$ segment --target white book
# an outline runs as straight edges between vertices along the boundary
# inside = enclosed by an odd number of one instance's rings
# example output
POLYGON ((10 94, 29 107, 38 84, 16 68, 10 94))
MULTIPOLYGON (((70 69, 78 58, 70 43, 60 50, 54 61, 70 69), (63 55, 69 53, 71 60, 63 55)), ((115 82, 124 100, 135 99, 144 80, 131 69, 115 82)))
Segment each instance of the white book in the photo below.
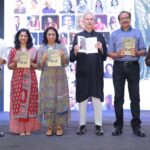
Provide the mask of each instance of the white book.
POLYGON ((94 37, 86 38, 82 36, 78 36, 78 37, 77 41, 78 39, 78 44, 80 48, 78 52, 89 54, 92 53, 98 53, 98 50, 95 46, 97 42, 97 37, 94 37))

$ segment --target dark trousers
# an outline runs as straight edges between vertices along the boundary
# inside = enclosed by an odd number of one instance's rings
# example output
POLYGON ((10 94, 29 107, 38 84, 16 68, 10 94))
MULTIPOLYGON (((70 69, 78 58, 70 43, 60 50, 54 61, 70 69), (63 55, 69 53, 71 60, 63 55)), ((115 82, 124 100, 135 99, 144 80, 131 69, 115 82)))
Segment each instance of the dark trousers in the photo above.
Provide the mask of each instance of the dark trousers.
POLYGON ((141 123, 140 116, 140 103, 139 86, 140 74, 140 70, 138 62, 129 64, 128 63, 124 63, 119 62, 115 63, 114 62, 113 71, 113 81, 115 93, 114 102, 114 106, 115 110, 116 120, 114 123, 114 127, 118 127, 123 128, 123 109, 124 99, 125 83, 127 79, 128 84, 128 88, 130 100, 131 101, 130 106, 131 111, 132 115, 131 125, 133 129, 138 126, 139 128, 141 123))

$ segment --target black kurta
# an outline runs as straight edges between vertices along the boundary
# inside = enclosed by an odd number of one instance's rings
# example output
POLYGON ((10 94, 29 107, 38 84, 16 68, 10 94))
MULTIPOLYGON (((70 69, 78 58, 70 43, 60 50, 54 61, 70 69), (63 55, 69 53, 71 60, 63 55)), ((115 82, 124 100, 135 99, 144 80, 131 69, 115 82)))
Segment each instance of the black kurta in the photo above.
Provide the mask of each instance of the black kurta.
POLYGON ((76 100, 77 102, 81 102, 91 96, 99 98, 102 102, 104 98, 103 89, 103 73, 104 75, 103 68, 103 61, 106 60, 107 54, 107 49, 105 40, 102 34, 98 32, 93 31, 91 32, 84 31, 75 35, 75 37, 73 43, 73 47, 70 53, 70 61, 72 62, 76 61, 77 62, 76 71, 76 100), (99 41, 102 43, 103 47, 103 55, 100 51, 97 53, 88 54, 82 53, 78 53, 77 56, 75 56, 74 51, 74 46, 77 45, 77 37, 79 36, 83 36, 87 38, 90 37, 97 37, 97 41, 99 41))

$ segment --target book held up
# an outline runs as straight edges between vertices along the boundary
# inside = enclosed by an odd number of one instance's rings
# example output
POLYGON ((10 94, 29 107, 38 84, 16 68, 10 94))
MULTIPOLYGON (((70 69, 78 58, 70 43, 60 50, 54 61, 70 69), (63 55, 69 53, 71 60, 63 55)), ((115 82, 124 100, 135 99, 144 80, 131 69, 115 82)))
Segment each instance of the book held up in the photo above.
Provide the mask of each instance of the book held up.
POLYGON ((122 43, 122 47, 125 53, 125 55, 129 55, 134 56, 131 52, 131 49, 135 49, 135 41, 136 43, 135 38, 124 38, 122 43))
POLYGON ((80 48, 79 51, 79 52, 88 54, 93 53, 98 53, 98 50, 95 46, 97 42, 97 37, 94 37, 86 38, 82 36, 78 36, 78 40, 77 38, 78 42, 78 44, 80 48))
POLYGON ((18 60, 17 64, 17 68, 30 68, 30 56, 28 52, 26 51, 17 51, 18 60))
POLYGON ((59 53, 59 50, 48 50, 48 58, 47 65, 50 66, 61 66, 61 57, 59 53))

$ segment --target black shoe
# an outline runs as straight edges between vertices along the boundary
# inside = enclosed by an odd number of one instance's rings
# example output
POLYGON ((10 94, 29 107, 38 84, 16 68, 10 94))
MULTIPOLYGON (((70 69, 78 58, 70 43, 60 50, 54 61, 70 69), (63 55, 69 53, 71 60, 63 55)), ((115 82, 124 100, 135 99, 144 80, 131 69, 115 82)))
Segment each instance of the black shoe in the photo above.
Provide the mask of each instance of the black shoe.
POLYGON ((113 136, 120 136, 118 135, 122 134, 122 129, 118 127, 116 127, 112 133, 113 136))
POLYGON ((96 125, 95 126, 95 131, 96 135, 101 136, 105 133, 104 132, 102 128, 102 126, 96 125))
POLYGON ((140 127, 136 127, 133 129, 133 133, 137 136, 141 137, 145 137, 147 135, 143 132, 145 131, 142 131, 140 127))
POLYGON ((87 131, 87 129, 85 125, 82 125, 81 127, 80 125, 76 132, 78 136, 79 135, 82 135, 86 133, 87 131))
POLYGON ((2 132, 0 132, 0 137, 4 137, 4 133, 2 132))

